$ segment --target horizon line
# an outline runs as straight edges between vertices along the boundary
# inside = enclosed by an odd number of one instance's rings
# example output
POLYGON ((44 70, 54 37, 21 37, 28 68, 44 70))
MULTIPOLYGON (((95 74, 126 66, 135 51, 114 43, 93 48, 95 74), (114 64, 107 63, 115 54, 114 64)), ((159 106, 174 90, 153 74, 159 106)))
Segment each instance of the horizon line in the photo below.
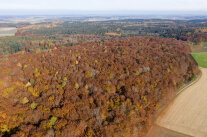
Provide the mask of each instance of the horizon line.
POLYGON ((71 15, 85 15, 83 16, 88 15, 88 16, 95 15, 101 15, 99 16, 108 15, 112 16, 111 15, 115 16, 119 15, 128 16, 135 16, 146 15, 167 16, 165 15, 174 16, 172 15, 177 16, 207 16, 207 11, 201 10, 87 10, 79 9, 75 10, 65 9, 0 9, 0 16, 6 15, 5 16, 11 15, 15 16, 16 15, 39 15, 71 15))

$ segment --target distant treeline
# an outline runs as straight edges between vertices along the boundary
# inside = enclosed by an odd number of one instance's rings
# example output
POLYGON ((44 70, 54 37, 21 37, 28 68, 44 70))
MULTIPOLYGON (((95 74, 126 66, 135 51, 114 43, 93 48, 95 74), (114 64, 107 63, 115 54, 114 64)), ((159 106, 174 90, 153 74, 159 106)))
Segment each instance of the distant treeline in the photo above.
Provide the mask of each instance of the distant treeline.
POLYGON ((55 47, 66 46, 71 46, 77 43, 82 42, 90 42, 97 41, 102 42, 111 39, 117 39, 125 37, 140 36, 151 36, 167 38, 173 38, 179 40, 187 41, 195 44, 199 44, 203 42, 207 42, 207 20, 172 20, 150 19, 129 19, 125 20, 103 21, 95 21, 91 22, 87 21, 74 21, 54 22, 40 23, 32 25, 28 23, 10 24, 0 24, 0 26, 14 27, 18 27, 18 31, 16 33, 16 37, 0 38, 0 55, 15 53, 19 51, 23 50, 27 52, 33 52, 37 50, 41 50, 50 49, 55 47))

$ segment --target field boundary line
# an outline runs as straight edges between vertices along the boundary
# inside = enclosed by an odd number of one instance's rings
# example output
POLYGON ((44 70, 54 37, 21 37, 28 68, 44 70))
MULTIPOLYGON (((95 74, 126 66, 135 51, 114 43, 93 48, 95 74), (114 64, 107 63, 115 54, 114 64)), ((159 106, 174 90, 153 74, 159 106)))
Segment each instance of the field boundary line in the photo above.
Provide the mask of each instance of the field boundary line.
MULTIPOLYGON (((176 97, 172 97, 174 98, 169 102, 173 102, 171 101, 175 100, 175 98, 188 88, 195 84, 199 81, 202 76, 203 73, 202 72, 201 70, 200 72, 196 79, 191 82, 189 82, 191 83, 178 90, 178 93, 174 96, 176 97)), ((156 122, 154 122, 154 125, 164 129, 167 130, 177 133, 185 135, 191 137, 191 135, 190 135, 176 131, 162 126, 160 125, 156 122)), ((165 107, 162 111, 161 113, 167 108, 170 103, 166 106, 165 107)), ((199 68, 201 68, 200 66, 199 68)))
POLYGON ((186 89, 198 82, 202 76, 202 71, 201 71, 196 79, 189 84, 184 87, 181 89, 179 89, 178 93, 175 95, 177 96, 181 93, 186 89))

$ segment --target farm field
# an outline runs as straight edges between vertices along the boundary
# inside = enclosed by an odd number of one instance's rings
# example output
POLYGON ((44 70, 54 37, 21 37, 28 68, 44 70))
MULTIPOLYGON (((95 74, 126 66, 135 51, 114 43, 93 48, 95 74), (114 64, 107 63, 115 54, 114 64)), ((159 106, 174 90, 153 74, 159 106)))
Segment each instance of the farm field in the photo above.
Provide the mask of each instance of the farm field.
POLYGON ((203 68, 201 68, 202 72, 202 75, 199 81, 193 85, 188 88, 177 97, 175 99, 167 108, 158 118, 156 122, 156 124, 162 127, 181 133, 191 136, 202 137, 206 137, 207 135, 207 120, 206 122, 207 117, 206 115, 207 111, 206 107, 207 101, 206 99, 207 95, 207 85, 205 84, 207 80, 207 69, 203 68))
POLYGON ((154 125, 150 130, 146 137, 193 137, 188 135, 187 135, 180 133, 174 131, 166 128, 155 125, 154 125))
POLYGON ((199 53, 193 53, 192 55, 197 62, 200 67, 202 67, 207 68, 207 52, 203 52, 199 53))
POLYGON ((7 36, 14 36, 17 30, 17 28, 13 27, 7 27, 3 28, 0 28, 0 37, 7 36))
POLYGON ((207 52, 207 48, 200 48, 202 49, 193 50, 193 53, 202 53, 207 52))
POLYGON ((207 42, 203 43, 203 47, 206 48, 207 48, 207 43, 205 43, 207 42))

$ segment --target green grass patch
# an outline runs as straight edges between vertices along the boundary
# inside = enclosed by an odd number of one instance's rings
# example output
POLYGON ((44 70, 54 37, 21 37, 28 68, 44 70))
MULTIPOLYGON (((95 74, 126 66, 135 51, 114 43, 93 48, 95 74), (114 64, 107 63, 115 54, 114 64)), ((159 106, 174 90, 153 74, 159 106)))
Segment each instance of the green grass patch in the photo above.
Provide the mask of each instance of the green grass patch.
POLYGON ((15 34, 0 34, 0 37, 13 36, 15 36, 15 34))
POLYGON ((13 27, 0 27, 0 37, 10 36, 14 36, 17 30, 17 28, 13 27))
POLYGON ((203 47, 206 47, 207 49, 207 43, 205 43, 207 42, 203 43, 203 47))
POLYGON ((192 55, 197 62, 200 67, 202 67, 207 68, 207 52, 204 52, 200 53, 193 53, 192 55))

